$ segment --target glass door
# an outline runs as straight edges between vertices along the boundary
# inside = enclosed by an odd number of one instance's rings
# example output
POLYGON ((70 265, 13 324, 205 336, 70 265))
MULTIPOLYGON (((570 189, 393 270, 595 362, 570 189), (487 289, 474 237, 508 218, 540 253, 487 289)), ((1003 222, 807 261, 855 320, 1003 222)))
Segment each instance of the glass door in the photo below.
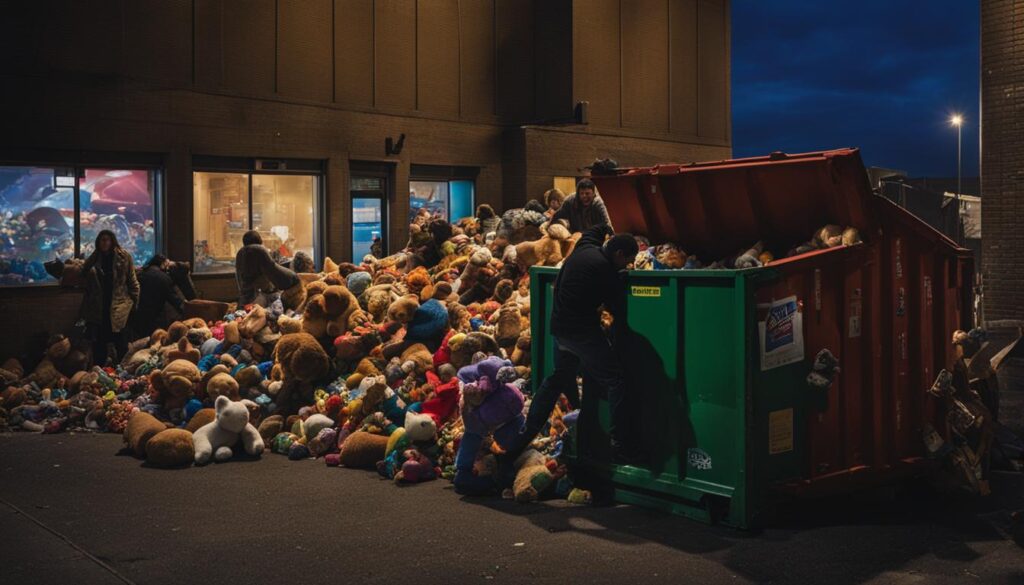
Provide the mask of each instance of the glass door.
POLYGON ((368 254, 380 258, 386 255, 386 200, 387 187, 386 178, 378 176, 361 176, 353 175, 350 184, 350 191, 352 206, 352 260, 357 263, 368 254))

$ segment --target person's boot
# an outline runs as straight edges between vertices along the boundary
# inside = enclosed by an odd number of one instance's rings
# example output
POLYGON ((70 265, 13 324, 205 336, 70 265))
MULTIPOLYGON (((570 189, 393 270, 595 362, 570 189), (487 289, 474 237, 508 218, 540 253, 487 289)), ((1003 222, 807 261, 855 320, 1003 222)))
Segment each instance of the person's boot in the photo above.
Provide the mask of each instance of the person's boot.
POLYGON ((639 467, 644 467, 649 461, 649 455, 643 450, 636 445, 625 441, 619 441, 613 438, 611 442, 612 462, 619 465, 629 465, 639 467))

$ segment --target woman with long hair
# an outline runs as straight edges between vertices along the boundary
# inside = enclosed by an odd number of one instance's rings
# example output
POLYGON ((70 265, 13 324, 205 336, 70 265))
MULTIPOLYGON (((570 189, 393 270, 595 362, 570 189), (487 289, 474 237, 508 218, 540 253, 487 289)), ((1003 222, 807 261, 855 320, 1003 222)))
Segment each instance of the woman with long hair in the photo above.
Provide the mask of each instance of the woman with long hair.
POLYGON ((93 361, 99 365, 106 365, 111 356, 109 345, 114 344, 114 362, 118 361, 126 351, 127 345, 126 333, 129 317, 138 304, 140 289, 131 255, 120 246, 114 233, 109 230, 101 230, 96 237, 94 251, 85 262, 83 268, 86 280, 86 294, 83 300, 82 315, 93 343, 93 361))

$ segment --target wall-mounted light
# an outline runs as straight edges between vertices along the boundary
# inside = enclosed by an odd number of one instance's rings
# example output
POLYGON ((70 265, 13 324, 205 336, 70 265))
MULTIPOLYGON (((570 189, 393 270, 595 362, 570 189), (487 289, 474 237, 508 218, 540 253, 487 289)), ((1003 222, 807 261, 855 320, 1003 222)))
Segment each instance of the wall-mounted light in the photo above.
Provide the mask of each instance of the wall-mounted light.
POLYGON ((401 133, 396 143, 391 136, 385 138, 385 152, 386 156, 399 155, 403 148, 406 135, 401 133))

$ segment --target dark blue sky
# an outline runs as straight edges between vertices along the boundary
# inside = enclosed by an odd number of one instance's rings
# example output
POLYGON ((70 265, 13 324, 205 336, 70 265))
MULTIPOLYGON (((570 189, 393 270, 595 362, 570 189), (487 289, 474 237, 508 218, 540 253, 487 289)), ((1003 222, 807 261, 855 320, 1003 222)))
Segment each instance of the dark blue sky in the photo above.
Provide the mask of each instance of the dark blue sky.
POLYGON ((733 143, 735 156, 761 155, 776 150, 799 152, 847 146, 860 147, 866 164, 906 170, 911 176, 954 176, 956 172, 956 131, 947 124, 951 111, 962 111, 966 119, 963 131, 963 174, 968 177, 978 173, 979 9, 976 0, 866 0, 839 2, 811 2, 804 0, 732 0, 732 58, 733 143))

